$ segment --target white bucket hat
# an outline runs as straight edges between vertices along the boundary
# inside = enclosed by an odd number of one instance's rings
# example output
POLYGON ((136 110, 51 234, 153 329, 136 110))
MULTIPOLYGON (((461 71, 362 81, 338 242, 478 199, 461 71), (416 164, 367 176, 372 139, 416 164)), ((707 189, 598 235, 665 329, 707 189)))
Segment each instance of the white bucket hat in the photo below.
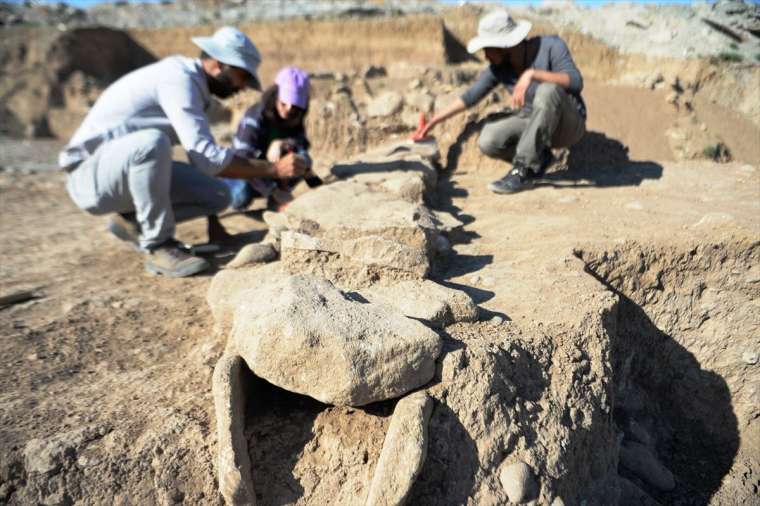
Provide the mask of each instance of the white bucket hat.
POLYGON ((241 31, 233 27, 226 26, 219 29, 210 37, 193 37, 191 40, 211 57, 222 63, 247 70, 251 77, 250 87, 260 91, 261 85, 257 73, 257 69, 261 62, 261 55, 252 41, 241 31))
POLYGON ((487 47, 508 48, 515 46, 525 39, 533 24, 523 20, 515 21, 506 10, 497 10, 487 14, 481 18, 478 27, 478 35, 468 42, 467 49, 469 53, 474 54, 479 50, 487 47))

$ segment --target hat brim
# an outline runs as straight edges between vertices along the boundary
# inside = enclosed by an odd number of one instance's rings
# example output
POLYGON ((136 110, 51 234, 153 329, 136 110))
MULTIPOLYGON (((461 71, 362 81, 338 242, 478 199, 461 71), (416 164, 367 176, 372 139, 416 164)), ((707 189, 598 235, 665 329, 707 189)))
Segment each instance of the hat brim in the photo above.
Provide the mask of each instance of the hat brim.
POLYGON ((521 20, 516 22, 517 27, 508 34, 504 35, 482 36, 477 36, 470 40, 467 45, 467 50, 471 55, 482 49, 487 47, 506 48, 514 47, 526 38, 532 27, 532 22, 521 20))
POLYGON ((258 77, 256 69, 243 59, 235 55, 231 55, 217 44, 212 37, 192 37, 191 41, 205 52, 211 57, 222 63, 243 69, 247 71, 249 75, 249 81, 248 86, 257 91, 261 91, 262 89, 260 81, 258 77))

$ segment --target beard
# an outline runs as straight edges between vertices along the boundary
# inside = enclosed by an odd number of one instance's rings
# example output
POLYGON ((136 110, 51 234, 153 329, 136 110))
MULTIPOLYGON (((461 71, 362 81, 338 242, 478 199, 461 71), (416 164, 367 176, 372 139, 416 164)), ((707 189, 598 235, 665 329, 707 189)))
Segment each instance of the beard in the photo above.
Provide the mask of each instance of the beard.
POLYGON ((221 99, 225 99, 228 98, 239 91, 239 89, 233 85, 231 75, 231 69, 225 68, 215 77, 207 74, 207 81, 210 93, 221 99))

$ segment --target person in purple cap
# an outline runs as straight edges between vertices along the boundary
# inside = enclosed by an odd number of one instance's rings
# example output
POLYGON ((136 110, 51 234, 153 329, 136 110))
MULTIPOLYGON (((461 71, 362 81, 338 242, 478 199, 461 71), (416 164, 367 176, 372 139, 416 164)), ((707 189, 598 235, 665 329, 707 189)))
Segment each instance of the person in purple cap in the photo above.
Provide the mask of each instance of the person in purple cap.
MULTIPOLYGON (((232 143, 238 157, 250 159, 265 159, 273 163, 292 152, 304 162, 307 169, 304 179, 309 187, 318 186, 323 182, 311 172, 312 161, 308 153, 310 144, 305 132, 305 119, 308 111, 310 84, 308 74, 299 68, 290 66, 282 69, 277 74, 274 85, 264 91, 259 102, 249 108, 239 123, 232 143)), ((268 199, 268 206, 275 209, 281 209, 292 199, 291 189, 302 178, 298 177, 289 179, 257 178, 249 180, 233 179, 225 179, 231 193, 233 208, 240 210, 247 208, 255 197, 263 197, 268 199)))
MULTIPOLYGON (((191 39, 202 50, 198 59, 174 55, 124 75, 102 93, 72 138, 59 155, 59 165, 67 174, 66 190, 77 206, 94 215, 111 215, 108 228, 111 233, 134 246, 144 257, 147 271, 173 277, 191 276, 211 267, 206 259, 194 255, 174 237, 177 222, 205 216, 214 216, 227 207, 230 201, 229 189, 218 177, 249 179, 263 177, 288 179, 303 174, 306 166, 294 153, 281 158, 275 163, 238 156, 234 150, 218 143, 212 134, 207 113, 212 97, 226 98, 248 87, 260 89, 257 72, 262 58, 254 43, 241 31, 233 27, 222 27, 210 36, 191 39), (182 145, 189 162, 174 160, 172 145, 182 145)), ((209 236, 213 230, 209 224, 209 236)))

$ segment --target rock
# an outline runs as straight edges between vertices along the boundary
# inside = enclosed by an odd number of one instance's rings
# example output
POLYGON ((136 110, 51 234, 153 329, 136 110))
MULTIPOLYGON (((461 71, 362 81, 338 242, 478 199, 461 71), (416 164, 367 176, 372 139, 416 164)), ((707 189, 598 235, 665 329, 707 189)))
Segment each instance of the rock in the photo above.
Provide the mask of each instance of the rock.
POLYGON ((476 321, 478 316, 478 308, 466 292, 445 287, 429 280, 415 280, 402 282, 389 286, 376 285, 360 291, 362 296, 371 302, 387 304, 397 308, 408 317, 425 320, 430 323, 432 327, 441 328, 453 323, 476 321))
POLYGON ((617 482, 620 492, 620 498, 625 500, 619 503, 623 505, 652 506, 663 506, 659 502, 655 500, 631 481, 621 477, 617 477, 617 482))
POLYGON ((386 117, 395 114, 401 110, 403 103, 403 99, 401 95, 392 91, 386 91, 370 101, 367 108, 367 115, 370 117, 386 117))
POLYGON ((380 146, 356 157, 352 160, 359 162, 384 162, 400 160, 412 161, 421 160, 429 164, 439 161, 440 157, 440 150, 435 140, 416 142, 408 140, 390 142, 380 146))
POLYGON ((435 100, 433 96, 425 92, 415 92, 413 93, 408 93, 404 98, 404 102, 410 107, 420 112, 428 113, 432 112, 435 100))
POLYGON ((442 235, 438 235, 434 242, 434 247, 437 254, 441 255, 445 255, 451 252, 452 248, 451 243, 446 237, 442 235))
POLYGON ((428 67, 424 65, 401 60, 393 63, 387 68, 389 77, 401 80, 412 80, 417 79, 428 71, 428 67))
POLYGON ((357 181, 363 182, 374 185, 379 184, 386 180, 406 174, 411 174, 419 176, 424 184, 424 191, 431 191, 435 186, 438 180, 437 170, 429 163, 419 157, 415 159, 403 160, 393 160, 380 162, 374 161, 360 161, 340 163, 333 165, 330 170, 332 175, 341 179, 352 178, 357 181))
POLYGON ((663 491, 669 491, 675 489, 675 483, 674 478, 671 472, 657 460, 647 447, 641 444, 633 442, 625 442, 620 449, 620 464, 652 486, 663 491))
POLYGON ((742 355, 742 361, 749 365, 755 365, 759 362, 759 357, 757 352, 744 352, 742 355))
POLYGON ((498 326, 502 324, 503 324, 504 320, 502 317, 497 315, 498 316, 494 316, 490 321, 493 325, 498 326))
POLYGON ((99 426, 87 426, 59 434, 48 439, 33 439, 27 442, 23 452, 25 469, 28 474, 54 474, 59 470, 65 461, 75 457, 77 448, 86 442, 103 436, 106 432, 106 428, 99 426))
POLYGON ((427 454, 428 438, 428 424, 433 404, 431 399, 423 392, 415 392, 401 399, 396 405, 370 487, 366 506, 379 506, 402 505, 422 468, 427 454))
POLYGON ((278 252, 272 244, 266 243, 257 243, 245 245, 227 265, 227 267, 236 268, 251 264, 262 263, 266 263, 274 260, 278 257, 278 252))
POLYGON ((386 178, 380 184, 383 189, 395 195, 408 202, 422 204, 426 188, 425 181, 421 175, 409 174, 399 175, 400 176, 386 178))
POLYGON ((241 356, 254 374, 284 389, 312 397, 328 404, 358 406, 399 396, 430 381, 435 371, 435 362, 441 350, 441 337, 418 321, 407 318, 396 309, 386 305, 369 304, 353 301, 327 281, 309 276, 296 275, 270 283, 261 283, 238 298, 228 351, 241 356))
POLYGON ((207 294, 206 299, 217 327, 217 332, 225 338, 231 329, 234 313, 241 301, 246 299, 248 291, 264 283, 270 283, 287 278, 288 274, 284 272, 280 263, 276 263, 254 265, 238 269, 220 270, 212 279, 207 294))
POLYGON ((429 267, 429 261, 423 248, 418 248, 377 235, 366 235, 362 237, 341 239, 335 238, 321 238, 297 232, 289 231, 282 234, 281 245, 283 253, 283 259, 288 263, 297 262, 298 252, 314 252, 337 253, 341 258, 371 267, 388 268, 407 273, 416 278, 422 278, 427 274, 429 267))
POLYGON ((50 473, 58 469, 61 464, 61 458, 64 448, 56 442, 50 442, 40 439, 32 439, 26 445, 24 451, 25 467, 28 473, 33 474, 43 474, 50 473))
POLYGON ((516 462, 503 468, 500 473, 500 481, 507 495, 510 502, 518 504, 524 503, 535 498, 538 492, 536 482, 531 467, 523 462, 516 462))
POLYGON ((643 210, 644 206, 643 205, 640 201, 632 201, 624 205, 625 209, 637 210, 643 210))
POLYGON ((420 279, 427 275, 434 250, 435 236, 460 222, 444 213, 434 213, 424 206, 409 201, 371 184, 354 179, 322 186, 299 197, 285 209, 289 232, 281 232, 281 259, 290 272, 304 272, 324 277, 347 288, 365 286, 379 279, 391 280, 420 279))
POLYGON ((423 84, 421 80, 419 79, 415 79, 411 81, 410 81, 408 85, 408 88, 413 90, 421 88, 423 84))

